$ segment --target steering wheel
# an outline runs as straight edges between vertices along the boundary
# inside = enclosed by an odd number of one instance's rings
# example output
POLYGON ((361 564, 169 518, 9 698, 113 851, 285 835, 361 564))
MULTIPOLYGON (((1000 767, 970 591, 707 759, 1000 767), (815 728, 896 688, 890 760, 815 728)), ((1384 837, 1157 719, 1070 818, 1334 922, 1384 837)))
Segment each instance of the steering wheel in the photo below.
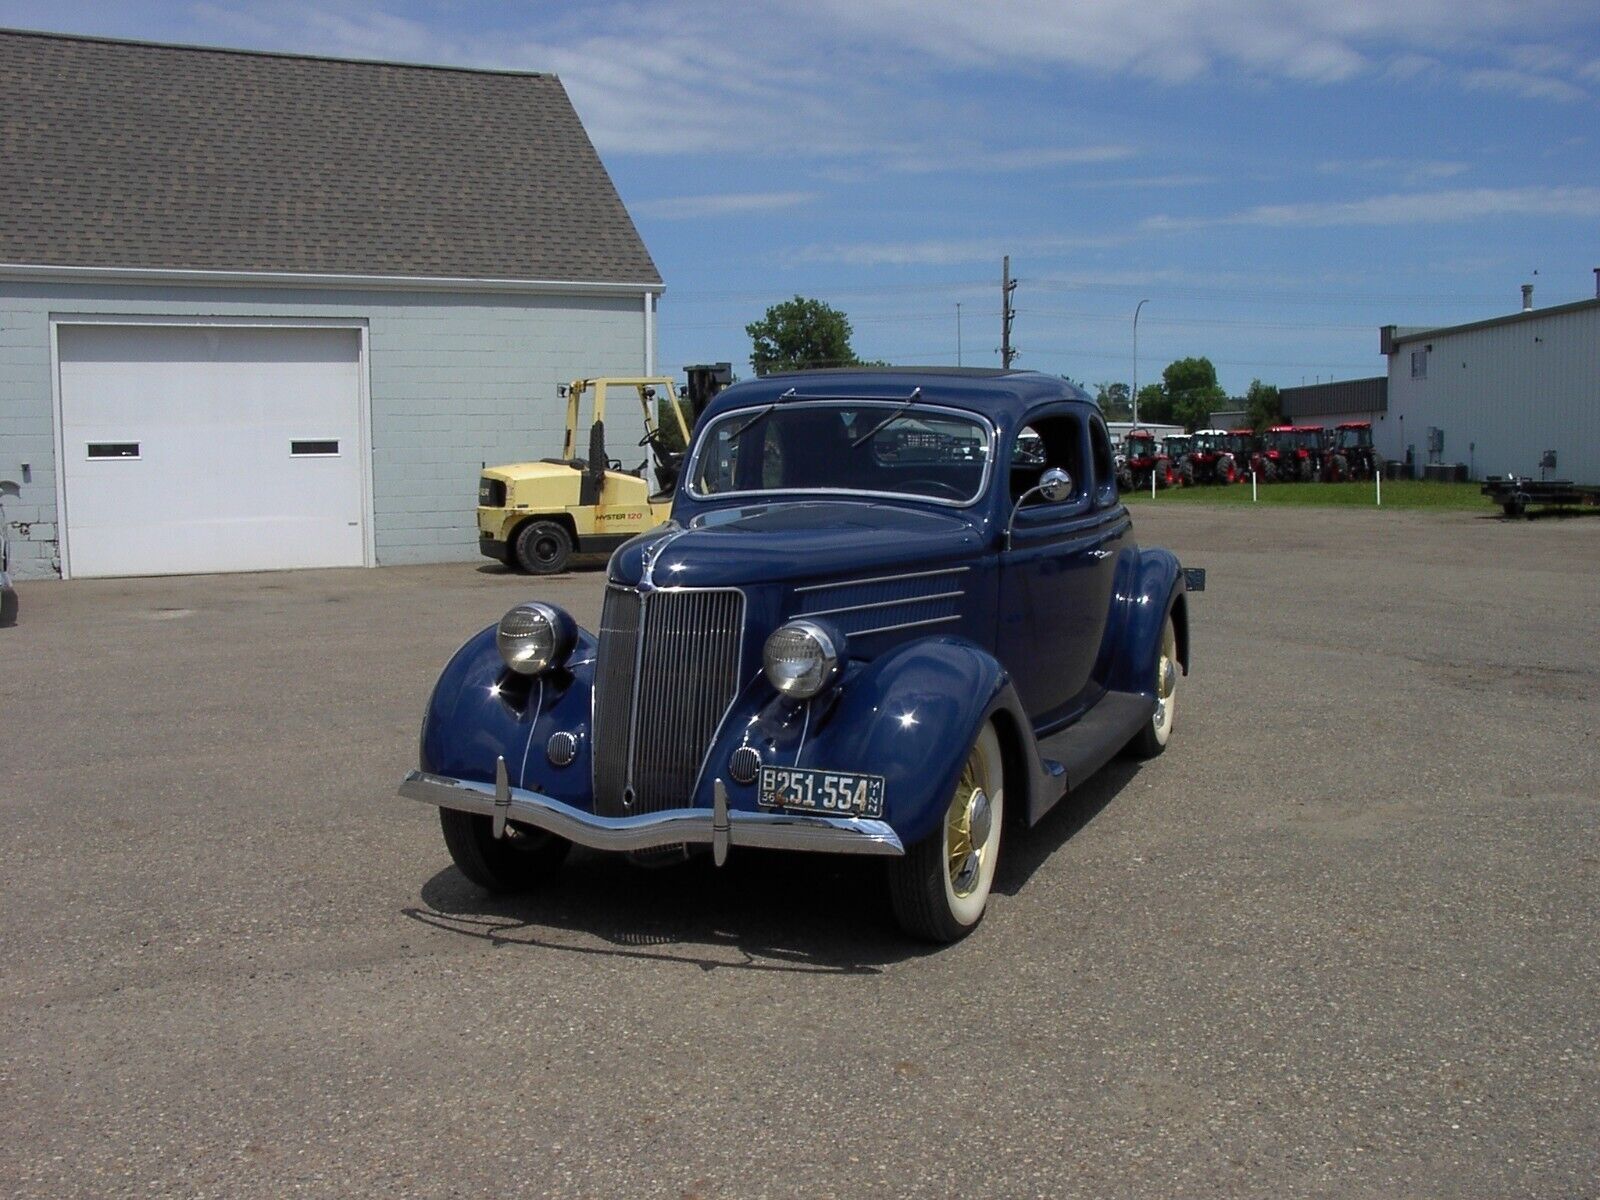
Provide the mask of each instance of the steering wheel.
POLYGON ((902 485, 905 490, 911 491, 921 487, 930 488, 943 493, 954 499, 961 500, 967 499, 968 495, 966 491, 946 481, 929 477, 919 477, 905 480, 902 485))
POLYGON ((653 445, 662 440, 659 433, 653 434, 647 431, 637 445, 641 448, 648 446, 653 445))

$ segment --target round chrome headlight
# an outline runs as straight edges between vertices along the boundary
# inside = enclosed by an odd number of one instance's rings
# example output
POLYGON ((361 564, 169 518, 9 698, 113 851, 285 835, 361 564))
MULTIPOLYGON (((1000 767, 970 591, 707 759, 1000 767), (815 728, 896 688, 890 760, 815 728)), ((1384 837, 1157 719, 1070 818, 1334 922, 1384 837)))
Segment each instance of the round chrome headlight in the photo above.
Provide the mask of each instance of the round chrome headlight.
POLYGON ((766 678, 778 692, 795 699, 807 699, 818 694, 838 676, 844 651, 843 638, 815 621, 802 619, 792 621, 776 630, 767 639, 762 653, 766 678))
POLYGON ((518 605, 507 612, 499 622, 496 633, 497 646, 502 659, 511 670, 526 675, 536 675, 563 664, 571 650, 575 636, 575 627, 570 617, 558 609, 542 603, 532 602, 518 605))

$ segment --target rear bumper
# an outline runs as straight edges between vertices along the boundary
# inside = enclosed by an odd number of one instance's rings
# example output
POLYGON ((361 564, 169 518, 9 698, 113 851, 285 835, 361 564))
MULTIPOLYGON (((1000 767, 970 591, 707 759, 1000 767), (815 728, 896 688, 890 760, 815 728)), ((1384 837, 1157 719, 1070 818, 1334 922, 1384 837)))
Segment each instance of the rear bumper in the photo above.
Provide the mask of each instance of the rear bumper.
POLYGON ((636 851, 677 844, 709 844, 719 865, 733 846, 830 853, 900 856, 906 852, 896 832, 884 821, 791 813, 749 812, 729 809, 722 781, 715 781, 716 802, 712 809, 685 808, 625 817, 600 817, 536 792, 507 785, 502 766, 495 785, 419 771, 409 772, 398 791, 402 796, 446 808, 493 817, 499 829, 506 820, 529 824, 581 845, 607 851, 636 851))

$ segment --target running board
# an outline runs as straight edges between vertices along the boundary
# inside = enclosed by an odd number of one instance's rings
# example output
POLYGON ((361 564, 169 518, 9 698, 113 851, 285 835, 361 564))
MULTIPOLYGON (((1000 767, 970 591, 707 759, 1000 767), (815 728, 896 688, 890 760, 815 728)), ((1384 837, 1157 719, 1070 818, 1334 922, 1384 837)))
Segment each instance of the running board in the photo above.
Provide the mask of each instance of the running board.
MULTIPOLYGON (((1065 794, 1081 787, 1090 777, 1121 751, 1154 715, 1155 701, 1143 695, 1108 691, 1082 719, 1038 741, 1038 751, 1047 776, 1061 779, 1065 794)), ((1047 797, 1046 809, 1060 796, 1047 797)))

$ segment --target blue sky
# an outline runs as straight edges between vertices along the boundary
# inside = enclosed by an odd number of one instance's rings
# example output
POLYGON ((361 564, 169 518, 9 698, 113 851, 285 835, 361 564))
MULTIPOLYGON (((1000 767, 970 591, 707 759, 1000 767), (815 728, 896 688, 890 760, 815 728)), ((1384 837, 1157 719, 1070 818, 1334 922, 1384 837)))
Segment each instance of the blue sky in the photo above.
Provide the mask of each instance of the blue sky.
POLYGON ((1019 364, 1095 384, 1134 374, 1132 315, 1139 299, 1138 376, 1149 383, 1172 358, 1206 354, 1235 394, 1256 377, 1281 385, 1382 373, 1377 326, 1463 322, 1515 310, 1525 281, 1541 306, 1593 296, 1600 257, 1600 5, 1593 0, 1141 0, 814 0, 810 3, 480 3, 464 0, 353 5, 129 1, 113 5, 0 1, 0 25, 359 57, 553 71, 561 76, 669 285, 660 316, 661 367, 726 358, 748 375, 747 322, 794 293, 820 297, 849 313, 861 355, 911 363, 997 363, 1000 256, 1012 255, 1019 364))

